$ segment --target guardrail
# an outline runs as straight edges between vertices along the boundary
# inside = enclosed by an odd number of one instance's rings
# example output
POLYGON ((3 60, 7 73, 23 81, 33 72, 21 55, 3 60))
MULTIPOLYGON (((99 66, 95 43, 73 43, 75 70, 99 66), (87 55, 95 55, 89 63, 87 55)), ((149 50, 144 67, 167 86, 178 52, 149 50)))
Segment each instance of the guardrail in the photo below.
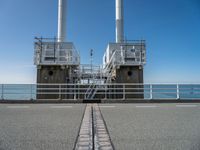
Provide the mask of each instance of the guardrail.
MULTIPOLYGON (((92 90, 96 93, 91 93, 93 99, 105 99, 109 100, 116 99, 114 100, 143 99, 149 100, 160 99, 178 99, 182 100, 187 99, 192 99, 190 100, 199 99, 200 101, 200 84, 97 84, 92 90)), ((0 100, 28 100, 45 99, 68 100, 75 100, 84 99, 85 95, 87 92, 89 87, 91 87, 91 84, 0 84, 0 100)))

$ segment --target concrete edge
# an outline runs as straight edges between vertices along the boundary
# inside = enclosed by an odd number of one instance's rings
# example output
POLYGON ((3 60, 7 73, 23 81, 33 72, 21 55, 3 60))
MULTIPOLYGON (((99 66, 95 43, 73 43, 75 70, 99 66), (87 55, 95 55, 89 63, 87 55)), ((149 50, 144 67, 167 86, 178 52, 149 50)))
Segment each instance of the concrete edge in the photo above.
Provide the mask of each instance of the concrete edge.
POLYGON ((139 99, 137 100, 113 100, 105 101, 107 100, 102 100, 101 103, 200 103, 200 100, 188 100, 190 99, 186 100, 187 99, 183 100, 174 100, 168 99, 170 100, 166 99, 162 100, 163 99, 155 100, 149 100, 139 99))
POLYGON ((121 103, 200 103, 200 99, 194 100, 187 99, 181 100, 164 99, 154 100, 135 99, 133 100, 107 100, 103 99, 103 100, 71 100, 0 100, 0 104, 59 104, 68 103, 72 104, 89 103, 121 103))
POLYGON ((83 101, 81 100, 0 100, 0 104, 60 104, 67 103, 74 104, 83 103, 83 101))

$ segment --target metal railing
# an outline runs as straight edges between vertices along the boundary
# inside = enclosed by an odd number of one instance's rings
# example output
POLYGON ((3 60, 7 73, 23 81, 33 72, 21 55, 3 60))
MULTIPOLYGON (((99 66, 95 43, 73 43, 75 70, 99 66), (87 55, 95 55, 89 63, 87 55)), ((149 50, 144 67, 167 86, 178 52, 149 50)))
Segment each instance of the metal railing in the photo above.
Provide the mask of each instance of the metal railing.
POLYGON ((80 65, 80 57, 78 52, 75 48, 74 44, 71 42, 57 42, 57 40, 56 38, 52 39, 44 38, 35 38, 36 40, 35 45, 34 60, 34 64, 37 65, 80 65))
MULTIPOLYGON (((200 99, 200 84, 96 84, 95 87, 103 87, 97 89, 92 97, 95 99, 118 100, 141 99, 149 100, 160 99, 165 99, 182 100, 187 99, 191 100, 200 99)), ((92 84, 0 84, 0 100, 34 100, 38 99, 71 100, 79 100, 84 99, 87 92, 91 85, 92 84)))
POLYGON ((146 63, 146 45, 144 40, 140 40, 142 41, 132 41, 132 43, 130 42, 125 41, 125 43, 109 43, 109 44, 103 57, 103 67, 106 70, 107 67, 111 65, 112 66, 131 66, 144 66, 146 63))

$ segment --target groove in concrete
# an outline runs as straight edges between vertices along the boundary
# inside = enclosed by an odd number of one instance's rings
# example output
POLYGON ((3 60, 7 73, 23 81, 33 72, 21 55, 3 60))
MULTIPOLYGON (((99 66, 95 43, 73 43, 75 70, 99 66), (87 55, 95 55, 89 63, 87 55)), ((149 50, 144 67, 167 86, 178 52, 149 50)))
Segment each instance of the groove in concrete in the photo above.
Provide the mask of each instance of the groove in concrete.
POLYGON ((101 114, 99 106, 96 104, 94 104, 93 107, 93 114, 94 120, 93 118, 94 130, 94 140, 95 150, 114 150, 114 146, 113 146, 108 132, 105 124, 103 118, 102 114, 101 114))
POLYGON ((114 150, 114 147, 112 143, 106 126, 101 113, 99 106, 96 104, 88 104, 86 107, 80 130, 77 141, 75 145, 75 150, 114 150))
POLYGON ((80 130, 78 137, 78 139, 76 143, 75 150, 93 150, 93 140, 92 135, 93 137, 92 122, 92 116, 91 105, 88 104, 86 107, 82 122, 80 130))

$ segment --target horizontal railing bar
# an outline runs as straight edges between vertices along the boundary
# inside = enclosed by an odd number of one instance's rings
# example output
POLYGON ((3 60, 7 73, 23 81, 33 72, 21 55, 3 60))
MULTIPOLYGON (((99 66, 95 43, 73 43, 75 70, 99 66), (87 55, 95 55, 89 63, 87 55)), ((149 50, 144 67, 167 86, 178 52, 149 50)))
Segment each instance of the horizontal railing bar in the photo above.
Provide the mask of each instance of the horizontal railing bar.
MULTIPOLYGON (((73 93, 67 92, 68 93, 64 92, 60 93, 58 92, 54 93, 54 92, 49 93, 51 92, 38 92, 37 94, 53 94, 57 95, 61 94, 64 95, 62 94, 73 95, 77 95, 79 94, 84 95, 85 93, 86 92, 81 92, 77 93, 71 92, 73 93)), ((3 94, 10 95, 15 95, 30 94, 35 94, 37 93, 5 93, 3 94)), ((148 92, 125 92, 125 94, 148 94, 151 92, 146 93, 148 92)), ((120 95, 118 94, 122 95, 124 93, 122 92, 110 92, 105 94, 111 94, 120 95)), ((165 93, 152 93, 154 94, 177 94, 175 93, 163 92, 165 93)), ((99 92, 94 95, 102 94, 101 95, 106 93, 104 92, 99 92)), ((200 93, 196 93, 192 94, 193 96, 198 95, 200 94, 200 93)), ((180 93, 180 97, 181 95, 182 94, 184 93, 180 93)), ((162 95, 165 96, 166 96, 166 95, 162 95)), ((168 95, 169 96, 171 95, 168 95)))
MULTIPOLYGON (((146 84, 140 83, 106 83, 102 85, 161 85, 159 86, 166 85, 181 85, 179 86, 186 85, 186 86, 191 85, 191 86, 194 85, 199 85, 200 87, 200 83, 183 83, 179 84, 175 83, 144 83, 146 84)), ((32 84, 28 83, 20 84, 16 83, 10 84, 11 83, 7 83, 2 85, 83 85, 79 83, 74 84, 72 83, 44 83, 32 84)), ((2 84, 2 83, 0 84, 1 86, 2 84)), ((89 83, 88 85, 90 85, 89 83)))
MULTIPOLYGON (((200 94, 200 92, 179 92, 179 94, 200 94)), ((24 92, 26 93, 22 92, 18 93, 20 92, 15 93, 13 91, 12 94, 27 94, 36 93, 36 92, 24 92)), ((163 93, 164 95, 164 93, 171 94, 169 93, 173 94, 178 92, 157 92, 153 91, 152 93, 163 93)), ((87 92, 85 91, 87 90, 70 90, 68 91, 73 91, 73 93, 75 93, 81 91, 87 92)), ((121 90, 119 91, 120 90, 116 91, 111 90, 113 91, 107 91, 107 92, 111 92, 109 93, 113 92, 117 93, 121 91, 123 91, 123 89, 119 89, 121 90)), ((132 93, 136 91, 135 90, 133 91, 128 90, 130 91, 124 91, 127 93, 128 92, 132 93)), ((49 90, 45 89, 47 90, 44 90, 44 91, 48 92, 46 91, 51 92, 52 92, 52 91, 48 89, 49 90)), ((4 94, 10 94, 11 92, 4 92, 4 94)), ((147 91, 142 92, 145 93, 150 93, 152 92, 147 91)), ((41 90, 37 91, 38 94, 39 91, 43 91, 42 90, 41 90)), ((103 91, 104 94, 105 92, 104 90, 100 90, 103 91)), ((58 88, 57 90, 59 90, 58 88)))
MULTIPOLYGON (((79 89, 62 89, 62 90, 74 91, 75 92, 82 91, 86 91, 86 89, 82 89, 78 90, 79 89)), ((53 90, 58 90, 56 91, 61 90, 61 89, 39 89, 36 91, 50 91, 51 92, 53 90)), ((106 89, 108 92, 111 91, 115 91, 115 92, 119 91, 123 91, 123 89, 110 89, 106 89)), ((185 93, 186 94, 190 93, 194 94, 195 93, 196 94, 200 94, 200 92, 197 92, 193 91, 193 92, 189 91, 190 92, 178 92, 181 93, 185 93)), ((167 92, 155 91, 151 92, 154 93, 178 93, 176 92, 167 92)), ((105 89, 99 89, 102 91, 105 91, 105 89)), ((132 89, 133 91, 138 90, 136 89, 132 89)), ((132 90, 130 89, 128 89, 129 92, 132 90)), ((148 93, 150 92, 148 91, 144 91, 148 93)), ((6 95, 8 92, 4 92, 6 95)), ((27 92, 25 93, 29 93, 31 92, 27 92)), ((124 89, 124 90, 128 90, 127 89, 124 89)), ((139 90, 141 90, 141 89, 137 89, 139 90)), ((6 89, 4 90, 6 91, 6 89)))

